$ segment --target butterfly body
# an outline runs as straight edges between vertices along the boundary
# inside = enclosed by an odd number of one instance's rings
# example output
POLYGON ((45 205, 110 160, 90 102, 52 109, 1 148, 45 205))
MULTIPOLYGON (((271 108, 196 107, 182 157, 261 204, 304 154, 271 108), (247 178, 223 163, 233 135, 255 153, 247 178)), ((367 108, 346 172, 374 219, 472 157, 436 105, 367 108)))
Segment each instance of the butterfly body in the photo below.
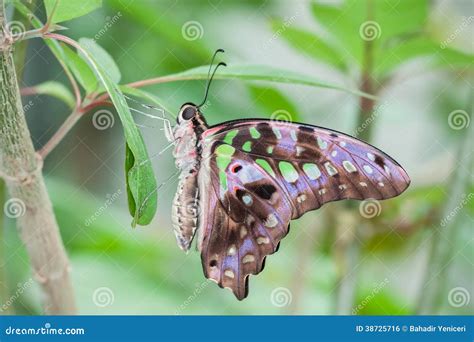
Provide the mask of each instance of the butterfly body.
POLYGON ((178 123, 173 132, 176 143, 174 154, 177 166, 181 171, 180 180, 173 208, 173 223, 179 246, 187 252, 196 233, 205 276, 222 286, 231 289, 239 300, 247 296, 248 275, 262 272, 266 256, 275 252, 288 231, 290 221, 328 202, 344 199, 384 199, 396 196, 408 187, 410 180, 401 166, 383 152, 370 145, 342 133, 315 126, 259 119, 237 120, 209 127, 198 107, 192 104, 184 104, 179 114, 178 123))

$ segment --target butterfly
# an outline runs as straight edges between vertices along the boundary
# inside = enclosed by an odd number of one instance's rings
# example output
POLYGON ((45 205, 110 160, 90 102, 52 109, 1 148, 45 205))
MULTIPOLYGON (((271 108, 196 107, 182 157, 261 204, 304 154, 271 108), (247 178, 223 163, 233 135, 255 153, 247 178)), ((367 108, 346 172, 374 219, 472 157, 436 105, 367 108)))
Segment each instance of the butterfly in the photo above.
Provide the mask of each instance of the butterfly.
POLYGON ((179 172, 179 182, 172 209, 172 223, 179 247, 188 252, 195 235, 201 256, 204 275, 221 287, 230 289, 240 301, 248 295, 248 277, 262 272, 266 256, 277 251, 280 241, 288 234, 290 221, 329 202, 345 199, 388 199, 400 194, 410 185, 410 179, 404 169, 392 158, 380 150, 360 140, 340 132, 307 124, 275 121, 266 119, 248 119, 229 121, 213 126, 207 124, 201 108, 206 101, 211 80, 218 67, 226 64, 220 62, 208 80, 204 101, 199 105, 185 103, 180 109, 176 125, 169 135, 169 139, 175 141, 174 158, 179 172))

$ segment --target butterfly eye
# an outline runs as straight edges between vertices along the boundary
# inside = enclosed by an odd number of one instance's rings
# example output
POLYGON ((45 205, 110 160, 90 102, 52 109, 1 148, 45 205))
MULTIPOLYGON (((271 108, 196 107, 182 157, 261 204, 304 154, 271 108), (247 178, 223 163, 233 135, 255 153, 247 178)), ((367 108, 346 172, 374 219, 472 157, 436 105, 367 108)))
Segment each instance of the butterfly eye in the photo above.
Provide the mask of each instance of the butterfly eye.
POLYGON ((192 119, 195 115, 196 111, 194 107, 190 106, 187 106, 183 111, 181 117, 182 115, 182 119, 187 121, 188 120, 192 119))

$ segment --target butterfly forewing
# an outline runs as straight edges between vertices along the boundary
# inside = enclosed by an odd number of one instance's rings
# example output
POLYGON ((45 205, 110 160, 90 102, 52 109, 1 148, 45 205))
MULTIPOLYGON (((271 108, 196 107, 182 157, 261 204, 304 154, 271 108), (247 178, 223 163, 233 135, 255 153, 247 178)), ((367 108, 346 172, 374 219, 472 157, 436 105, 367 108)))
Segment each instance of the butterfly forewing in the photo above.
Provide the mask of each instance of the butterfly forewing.
POLYGON ((225 123, 207 130, 202 134, 203 159, 199 176, 199 188, 202 190, 199 241, 205 275, 214 280, 221 286, 230 288, 240 300, 246 296, 247 276, 261 272, 265 257, 275 251, 281 239, 287 234, 289 221, 328 202, 343 199, 384 199, 396 196, 405 190, 409 184, 408 176, 398 163, 381 151, 361 141, 341 133, 314 126, 265 120, 246 120, 225 123))

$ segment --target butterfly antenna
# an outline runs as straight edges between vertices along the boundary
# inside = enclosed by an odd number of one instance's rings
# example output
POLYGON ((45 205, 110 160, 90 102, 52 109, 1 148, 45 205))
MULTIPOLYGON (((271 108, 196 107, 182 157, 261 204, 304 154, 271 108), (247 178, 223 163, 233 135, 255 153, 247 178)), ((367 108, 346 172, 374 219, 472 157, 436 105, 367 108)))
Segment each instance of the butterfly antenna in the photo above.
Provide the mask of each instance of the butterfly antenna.
POLYGON ((198 108, 204 104, 206 103, 210 87, 212 80, 217 70, 220 66, 227 66, 227 64, 223 62, 221 62, 217 64, 212 74, 208 80, 206 87, 205 95, 203 100, 202 103, 197 106, 198 108))
POLYGON ((223 53, 226 52, 222 49, 217 49, 214 53, 210 63, 208 72, 207 77, 208 81, 209 79, 212 68, 212 66, 214 62, 216 55, 221 52, 223 53))

